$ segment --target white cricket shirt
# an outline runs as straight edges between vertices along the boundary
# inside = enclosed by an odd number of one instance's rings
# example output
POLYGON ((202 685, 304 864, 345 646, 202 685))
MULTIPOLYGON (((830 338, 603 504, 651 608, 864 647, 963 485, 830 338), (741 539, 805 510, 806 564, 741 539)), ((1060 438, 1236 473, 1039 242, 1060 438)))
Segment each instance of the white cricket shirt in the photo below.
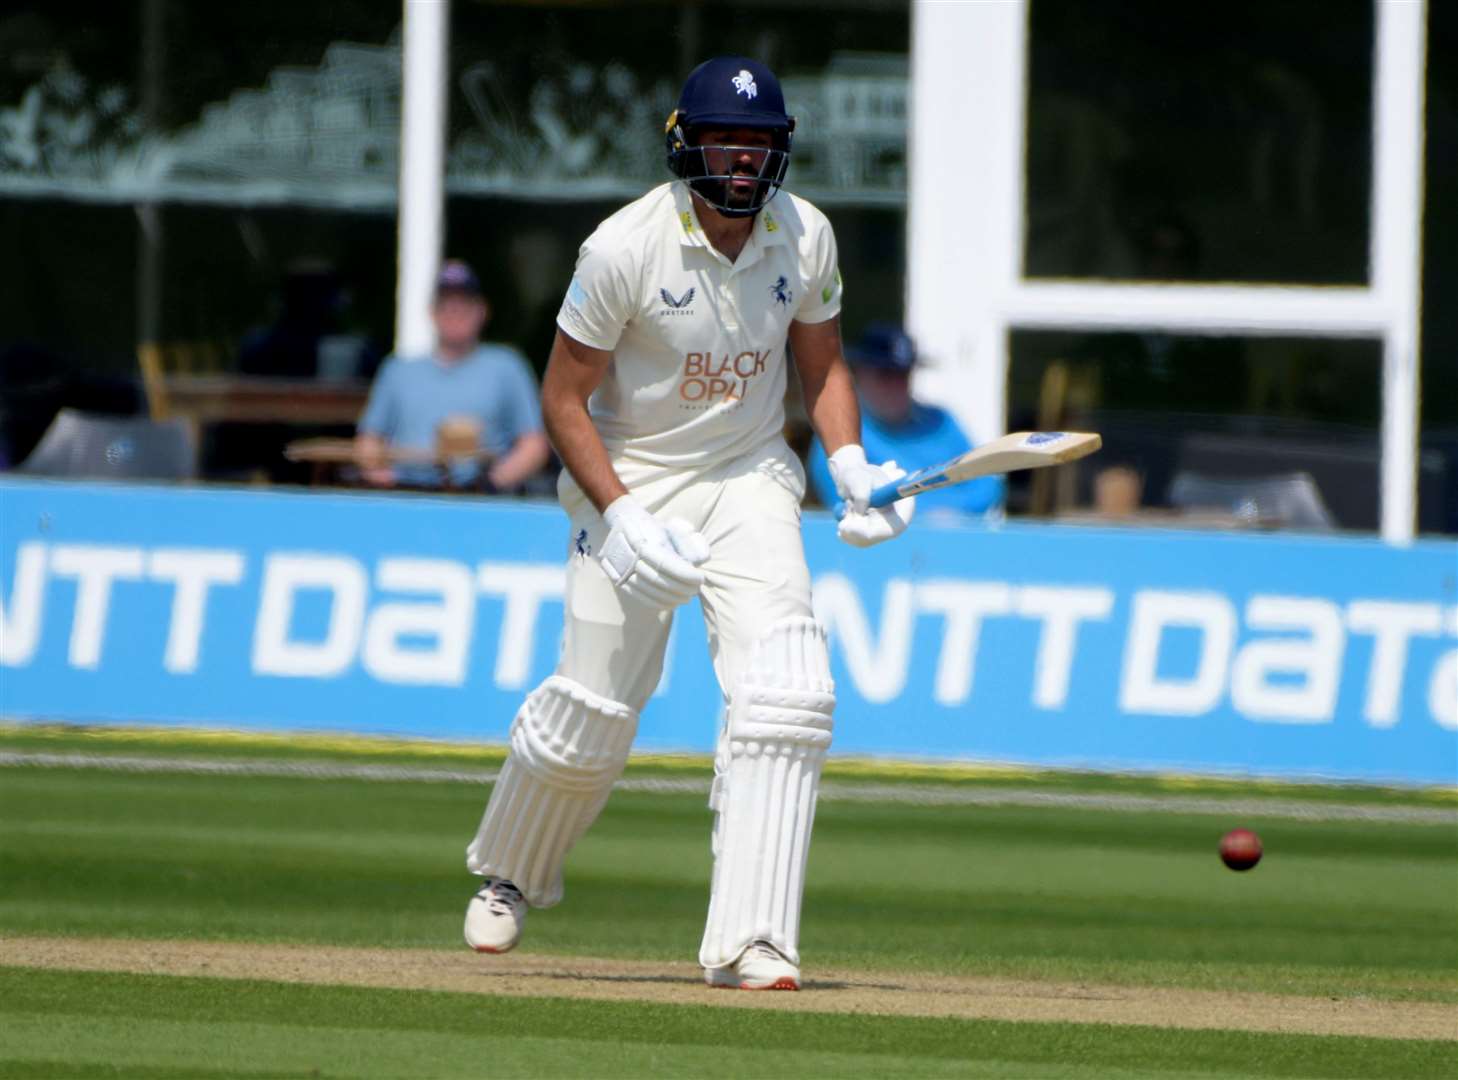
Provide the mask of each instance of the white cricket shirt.
POLYGON ((841 291, 834 234, 824 215, 810 203, 782 190, 757 216, 748 243, 732 263, 707 244, 685 183, 675 181, 658 187, 606 219, 580 248, 575 274, 557 317, 558 328, 581 343, 613 353, 613 362, 588 407, 610 456, 673 469, 732 460, 781 435, 786 384, 786 339, 791 320, 816 324, 840 313, 841 291))

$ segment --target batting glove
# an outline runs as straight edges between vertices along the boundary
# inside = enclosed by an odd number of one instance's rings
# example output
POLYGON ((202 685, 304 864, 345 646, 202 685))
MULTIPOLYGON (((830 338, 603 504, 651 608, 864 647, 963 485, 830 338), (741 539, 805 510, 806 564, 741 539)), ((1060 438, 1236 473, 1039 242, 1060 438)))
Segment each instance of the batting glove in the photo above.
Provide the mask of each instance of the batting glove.
POLYGON ((630 495, 623 495, 606 508, 603 517, 610 530, 598 556, 602 569, 622 595, 664 610, 672 609, 697 595, 704 581, 703 572, 697 568, 710 556, 706 539, 687 522, 680 519, 661 522, 630 495))
POLYGON ((842 447, 829 457, 828 464, 838 495, 846 505, 848 513, 863 513, 867 510, 869 498, 874 488, 883 481, 881 471, 867 462, 863 447, 857 444, 849 444, 842 447))
POLYGON ((858 445, 841 448, 830 460, 832 476, 847 509, 838 524, 838 537, 855 547, 868 547, 900 535, 911 521, 915 511, 915 497, 908 497, 883 508, 868 508, 868 498, 873 489, 907 474, 892 460, 878 466, 866 463, 863 450, 858 445), (853 494, 863 481, 865 485, 865 493, 859 501, 859 510, 853 494), (837 468, 835 459, 848 450, 854 451, 837 468))

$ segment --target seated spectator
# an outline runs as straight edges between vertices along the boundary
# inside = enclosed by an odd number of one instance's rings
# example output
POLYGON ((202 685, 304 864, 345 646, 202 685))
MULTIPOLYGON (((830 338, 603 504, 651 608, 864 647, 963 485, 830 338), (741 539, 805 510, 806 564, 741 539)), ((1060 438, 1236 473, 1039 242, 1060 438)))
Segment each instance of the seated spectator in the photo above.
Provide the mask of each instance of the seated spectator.
POLYGON ((550 461, 550 447, 543 428, 536 384, 527 360, 513 347, 481 343, 480 336, 489 318, 489 308, 473 270, 461 261, 446 261, 439 272, 432 312, 438 340, 432 356, 419 358, 389 357, 381 368, 358 426, 356 445, 363 478, 374 486, 475 487, 496 492, 514 492, 550 461), (444 453, 445 463, 391 460, 388 449, 414 451, 420 458, 444 453))
MULTIPOLYGON (((915 400, 910 393, 910 377, 917 358, 913 341, 900 326, 888 323, 872 323, 846 356, 855 378, 862 414, 862 440, 868 459, 873 462, 894 461, 908 472, 943 462, 971 448, 972 444, 948 411, 915 400)), ((995 475, 917 495, 918 514, 979 515, 1000 506, 1004 496, 1004 480, 995 475)), ((837 499, 824 448, 817 439, 810 450, 808 471, 813 490, 824 505, 833 506, 837 499)))
POLYGON ((330 262, 313 258, 302 258, 291 262, 282 282, 275 317, 268 325, 251 330, 239 344, 238 370, 246 375, 306 378, 345 378, 368 377, 379 363, 380 351, 367 335, 351 331, 348 326, 349 292, 330 262))

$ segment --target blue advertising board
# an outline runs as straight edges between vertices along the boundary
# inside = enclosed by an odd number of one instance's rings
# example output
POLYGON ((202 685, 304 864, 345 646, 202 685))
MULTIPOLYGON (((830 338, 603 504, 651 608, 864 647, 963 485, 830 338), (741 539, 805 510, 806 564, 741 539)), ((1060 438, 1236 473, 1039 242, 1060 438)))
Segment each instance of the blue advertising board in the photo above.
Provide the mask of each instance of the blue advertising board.
MULTIPOLYGON (((830 517, 809 512, 804 526, 818 617, 829 627, 838 698, 835 753, 1121 769, 1162 769, 1433 784, 1458 784, 1458 544, 1432 540, 1397 549, 1369 539, 1046 525, 968 526, 919 521, 899 540, 863 551, 839 543, 830 517)), ((396 734, 503 742, 520 698, 553 669, 560 635, 568 524, 554 505, 442 498, 67 484, 9 479, 0 483, 0 714, 13 718, 396 734)), ((641 718, 639 748, 711 750, 721 705, 696 604, 678 615, 663 682, 641 718)))

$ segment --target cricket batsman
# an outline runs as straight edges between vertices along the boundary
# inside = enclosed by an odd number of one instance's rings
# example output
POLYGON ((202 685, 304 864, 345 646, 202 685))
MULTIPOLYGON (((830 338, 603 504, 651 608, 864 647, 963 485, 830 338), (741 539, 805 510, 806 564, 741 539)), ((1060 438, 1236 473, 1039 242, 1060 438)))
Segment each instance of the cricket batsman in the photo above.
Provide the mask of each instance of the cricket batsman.
POLYGON ((780 189, 789 166, 794 125, 773 72, 753 59, 721 56, 691 72, 666 126, 668 165, 675 177, 608 217, 581 247, 541 389, 545 425, 564 465, 558 497, 569 518, 563 652, 555 672, 527 697, 511 725, 510 752, 467 853, 467 866, 485 880, 466 908, 465 937, 480 952, 503 953, 518 944, 528 909, 560 902, 564 858, 601 811, 628 758, 640 711, 659 681, 674 609, 699 596, 714 668, 726 703, 710 798, 715 815, 711 896, 699 959, 709 986, 793 990, 800 988, 798 937, 805 870, 820 774, 831 738, 834 700, 825 629, 815 620, 799 524, 805 473, 781 435, 791 349, 809 417, 827 452, 837 493, 849 505, 838 534, 862 547, 900 535, 911 518, 912 499, 879 510, 867 507, 871 489, 903 474, 892 464, 870 465, 860 444, 860 417, 840 338, 841 285, 833 230, 818 208, 780 189))

